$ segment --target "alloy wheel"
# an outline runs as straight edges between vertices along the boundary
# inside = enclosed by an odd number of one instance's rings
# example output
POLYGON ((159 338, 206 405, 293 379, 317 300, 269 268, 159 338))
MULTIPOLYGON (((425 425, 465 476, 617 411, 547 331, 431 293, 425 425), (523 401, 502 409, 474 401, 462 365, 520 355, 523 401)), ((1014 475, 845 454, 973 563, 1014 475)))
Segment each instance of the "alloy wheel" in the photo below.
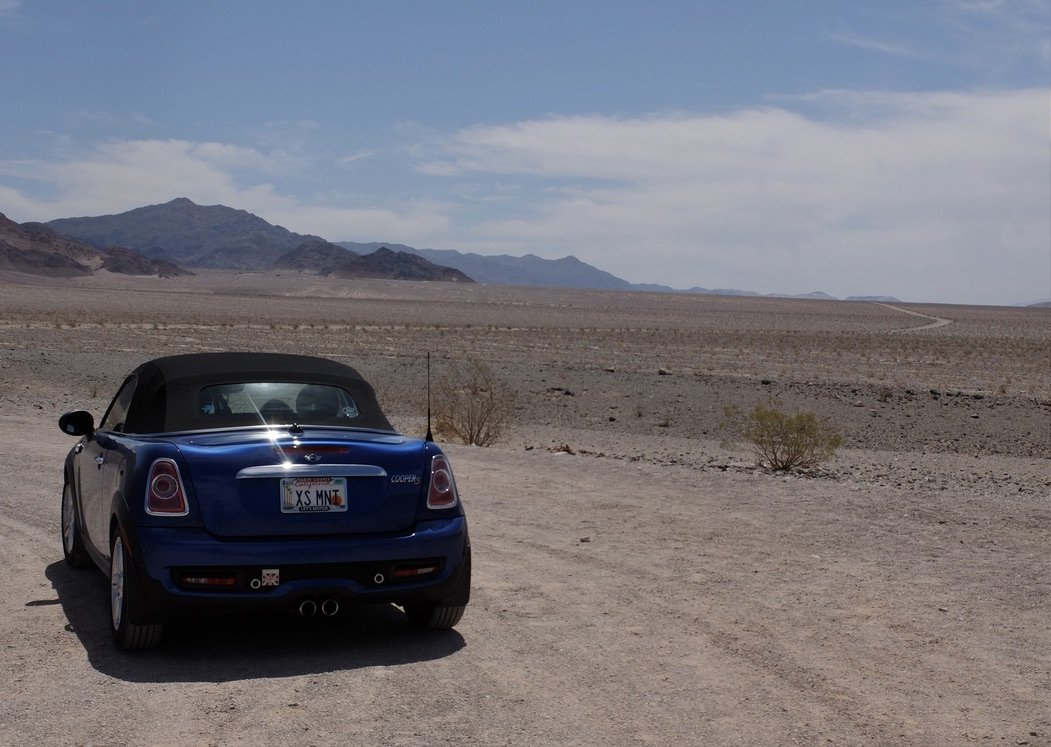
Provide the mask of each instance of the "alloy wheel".
POLYGON ((118 535, 114 542, 112 551, 110 577, 111 597, 111 617, 114 630, 120 629, 123 614, 124 592, 124 558, 122 538, 118 535))
POLYGON ((63 492, 62 517, 62 535, 64 547, 67 555, 71 555, 75 552, 76 530, 76 526, 73 501, 73 494, 71 485, 67 484, 63 492))

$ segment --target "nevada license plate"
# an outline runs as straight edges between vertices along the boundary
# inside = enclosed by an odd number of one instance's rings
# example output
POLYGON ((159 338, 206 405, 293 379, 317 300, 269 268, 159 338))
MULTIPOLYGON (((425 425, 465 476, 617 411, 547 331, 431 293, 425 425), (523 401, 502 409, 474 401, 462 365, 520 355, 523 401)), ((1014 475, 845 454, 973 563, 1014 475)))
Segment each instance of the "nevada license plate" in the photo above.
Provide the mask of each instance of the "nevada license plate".
POLYGON ((347 512, 346 477, 298 477, 296 478, 282 478, 281 483, 281 512, 286 513, 347 512))

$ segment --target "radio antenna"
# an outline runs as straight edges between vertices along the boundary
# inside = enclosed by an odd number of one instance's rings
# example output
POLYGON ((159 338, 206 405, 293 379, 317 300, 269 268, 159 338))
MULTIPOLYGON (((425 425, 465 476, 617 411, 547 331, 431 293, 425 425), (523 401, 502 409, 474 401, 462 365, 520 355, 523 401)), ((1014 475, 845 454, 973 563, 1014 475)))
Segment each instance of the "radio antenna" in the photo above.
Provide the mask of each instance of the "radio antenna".
POLYGON ((425 438, 426 441, 433 442, 433 437, 431 425, 431 375, 430 352, 429 350, 427 354, 427 428, 425 438))

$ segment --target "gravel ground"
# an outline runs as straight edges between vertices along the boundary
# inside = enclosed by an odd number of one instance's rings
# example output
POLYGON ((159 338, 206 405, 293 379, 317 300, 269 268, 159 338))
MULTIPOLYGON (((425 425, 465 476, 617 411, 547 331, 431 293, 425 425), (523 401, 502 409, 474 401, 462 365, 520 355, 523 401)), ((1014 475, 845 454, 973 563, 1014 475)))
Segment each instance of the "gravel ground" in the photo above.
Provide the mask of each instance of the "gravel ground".
POLYGON ((1051 562, 1051 328, 1048 310, 714 298, 369 282, 342 284, 297 276, 230 275, 165 282, 104 276, 61 284, 8 277, 0 301, 0 443, 8 469, 0 471, 0 744, 51 744, 702 745, 1051 744, 1051 562), (73 444, 54 425, 60 412, 84 406, 99 413, 123 375, 141 360, 169 353, 217 348, 311 352, 353 362, 375 383, 395 422, 409 432, 423 428, 426 350, 438 380, 466 356, 485 361, 517 398, 516 419, 496 448, 449 446, 471 522, 476 564, 473 601, 457 630, 433 636, 414 632, 393 607, 361 608, 321 625, 290 618, 224 619, 173 626, 161 649, 137 654, 120 653, 108 640, 105 577, 64 566, 57 532, 62 455, 73 444), (770 399, 829 418, 845 437, 838 456, 811 475, 768 473, 719 441, 723 405, 750 406, 770 399))

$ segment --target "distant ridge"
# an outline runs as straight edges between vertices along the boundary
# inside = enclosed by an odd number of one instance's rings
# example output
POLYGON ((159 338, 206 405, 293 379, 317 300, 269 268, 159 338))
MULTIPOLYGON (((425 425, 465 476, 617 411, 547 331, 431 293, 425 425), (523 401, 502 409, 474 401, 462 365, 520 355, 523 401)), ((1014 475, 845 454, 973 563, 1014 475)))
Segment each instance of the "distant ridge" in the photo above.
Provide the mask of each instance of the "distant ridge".
MULTIPOLYGON (((839 300, 829 294, 819 291, 796 295, 782 294, 763 294, 752 291, 733 289, 712 289, 695 287, 683 290, 657 284, 632 283, 587 264, 572 256, 554 260, 546 259, 530 254, 519 257, 507 255, 483 255, 452 250, 421 249, 404 245, 378 242, 364 243, 343 241, 336 244, 346 249, 363 253, 374 251, 380 247, 390 247, 427 258, 433 262, 459 269, 478 282, 488 284, 575 288, 602 290, 630 290, 648 292, 754 297, 768 297, 826 300, 839 300)), ((898 300, 889 296, 851 297, 846 300, 876 300, 889 302, 898 300)))
POLYGON ((844 299, 850 301, 882 303, 900 303, 900 300, 892 296, 851 296, 844 299))
POLYGON ((339 246, 363 253, 383 247, 418 255, 434 263, 457 269, 480 283, 490 284, 613 290, 630 290, 633 286, 628 282, 570 256, 555 260, 544 259, 531 254, 520 257, 505 255, 482 255, 451 250, 421 249, 397 244, 338 242, 339 246))

